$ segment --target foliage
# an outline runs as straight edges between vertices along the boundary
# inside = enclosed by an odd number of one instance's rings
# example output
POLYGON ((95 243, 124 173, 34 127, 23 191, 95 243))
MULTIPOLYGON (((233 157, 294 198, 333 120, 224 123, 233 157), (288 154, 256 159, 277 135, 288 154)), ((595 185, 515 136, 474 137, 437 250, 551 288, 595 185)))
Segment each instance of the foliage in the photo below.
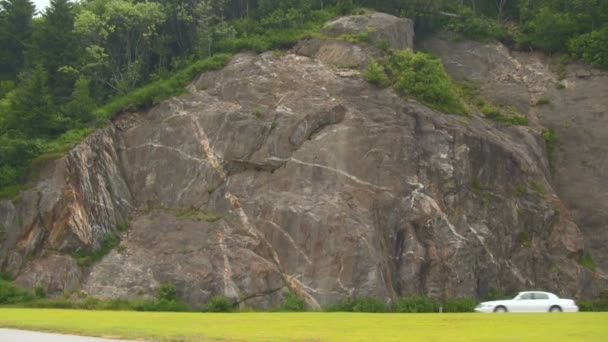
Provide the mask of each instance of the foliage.
POLYGON ((234 301, 230 298, 220 295, 216 295, 212 297, 204 308, 204 311, 209 312, 230 312, 234 310, 234 301))
POLYGON ((283 311, 292 311, 296 312, 301 311, 305 311, 305 308, 304 301, 295 294, 293 292, 289 292, 284 299, 280 309, 283 311))
POLYGON ((581 35, 570 40, 568 44, 568 50, 571 55, 587 63, 603 68, 608 69, 608 24, 605 24, 601 29, 581 35))
POLYGON ((357 298, 353 304, 353 312, 361 312, 374 313, 389 312, 388 307, 381 301, 375 298, 357 298))
POLYGON ((590 299, 578 301, 577 302, 580 311, 587 312, 608 312, 608 290, 606 289, 601 291, 598 297, 592 300, 590 299))
POLYGON ((45 287, 41 284, 38 284, 34 289, 34 294, 36 298, 41 299, 47 298, 47 295, 45 287))
POLYGON ((465 7, 460 9, 459 13, 459 17, 451 18, 446 21, 445 28, 451 31, 459 33, 464 37, 472 40, 483 41, 498 40, 500 41, 507 40, 510 36, 507 30, 499 21, 494 18, 490 18, 476 12, 470 8, 465 7))
POLYGON ((562 13, 554 11, 547 7, 542 7, 531 20, 525 23, 522 28, 522 33, 517 39, 519 44, 524 45, 530 45, 551 52, 556 52, 564 49, 566 42, 571 38, 575 36, 580 32, 575 17, 568 13, 562 13))
POLYGON ((8 304, 23 303, 28 302, 34 299, 34 297, 32 293, 13 284, 12 282, 4 280, 0 280, 0 304, 8 304))
POLYGON ((363 75, 366 81, 375 85, 382 88, 390 85, 390 80, 387 75, 383 66, 378 63, 377 60, 370 56, 368 63, 368 65, 364 71, 363 75))
POLYGON ((94 263, 99 261, 120 243, 120 237, 115 233, 112 232, 107 234, 103 241, 98 249, 88 250, 82 250, 76 253, 75 256, 78 264, 82 266, 88 266, 94 263))
POLYGON ((162 300, 169 301, 173 301, 177 300, 177 292, 175 286, 172 284, 164 284, 159 287, 158 292, 157 298, 162 301, 162 300))
POLYGON ((408 49, 400 51, 394 53, 390 60, 389 69, 395 83, 395 87, 402 95, 414 97, 424 103, 438 110, 446 113, 463 114, 468 114, 468 110, 465 104, 461 100, 456 86, 445 70, 443 65, 439 59, 426 53, 412 51, 408 49))
POLYGON ((229 55, 220 54, 197 62, 175 73, 168 79, 154 82, 146 86, 133 91, 124 96, 115 98, 107 104, 100 108, 95 112, 95 116, 99 119, 108 119, 122 110, 137 110, 146 108, 172 96, 180 94, 184 91, 184 86, 191 82, 195 75, 205 71, 216 70, 221 68, 226 65, 230 58, 229 55))
POLYGON ((592 271, 595 271, 596 267, 595 261, 593 259, 591 253, 587 251, 587 252, 583 254, 579 260, 579 263, 586 268, 592 271))
POLYGON ((443 311, 447 313, 456 313, 473 312, 477 304, 475 300, 468 298, 450 298, 446 300, 446 301, 443 307, 443 311))
POLYGON ((342 299, 339 303, 333 304, 326 307, 324 311, 335 312, 366 312, 371 313, 388 312, 389 308, 381 301, 375 298, 364 297, 360 298, 352 298, 348 297, 342 299))
POLYGON ((412 296, 408 297, 402 297, 398 299, 395 303, 393 310, 394 312, 405 313, 432 313, 439 312, 440 303, 435 300, 425 296, 412 296))

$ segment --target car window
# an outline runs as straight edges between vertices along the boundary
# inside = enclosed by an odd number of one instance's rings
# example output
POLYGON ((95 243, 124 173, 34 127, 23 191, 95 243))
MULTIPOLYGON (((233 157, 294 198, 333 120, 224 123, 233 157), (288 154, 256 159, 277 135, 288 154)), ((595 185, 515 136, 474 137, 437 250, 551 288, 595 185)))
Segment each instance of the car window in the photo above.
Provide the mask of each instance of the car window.
POLYGON ((533 299, 532 293, 525 293, 521 295, 518 299, 519 300, 529 300, 533 299))
POLYGON ((548 300, 549 298, 550 297, 546 294, 542 293, 534 293, 534 299, 537 300, 548 300))

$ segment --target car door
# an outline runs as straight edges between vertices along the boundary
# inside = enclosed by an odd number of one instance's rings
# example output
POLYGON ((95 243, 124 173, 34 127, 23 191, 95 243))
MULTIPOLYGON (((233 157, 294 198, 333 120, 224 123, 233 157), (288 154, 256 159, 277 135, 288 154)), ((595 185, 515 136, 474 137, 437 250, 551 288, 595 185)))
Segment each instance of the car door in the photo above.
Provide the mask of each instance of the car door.
POLYGON ((532 293, 522 293, 512 301, 512 304, 510 309, 509 307, 509 311, 514 312, 531 312, 533 305, 533 297, 532 293))
POLYGON ((534 312, 548 312, 550 304, 549 297, 547 294, 543 293, 542 293, 537 292, 533 293, 533 304, 531 310, 534 312))

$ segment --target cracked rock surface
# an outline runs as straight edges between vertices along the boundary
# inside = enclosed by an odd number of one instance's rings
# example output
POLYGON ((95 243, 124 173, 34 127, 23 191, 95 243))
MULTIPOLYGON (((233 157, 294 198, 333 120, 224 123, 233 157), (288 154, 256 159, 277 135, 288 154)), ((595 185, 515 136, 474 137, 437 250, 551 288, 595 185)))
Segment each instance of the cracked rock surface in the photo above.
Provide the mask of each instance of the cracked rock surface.
POLYGON ((586 248, 583 234, 552 187, 542 140, 526 127, 504 127, 476 117, 466 118, 437 113, 414 101, 402 99, 391 90, 375 88, 356 75, 346 75, 316 59, 290 53, 280 57, 268 52, 262 55, 238 54, 224 70, 204 73, 190 85, 188 94, 166 101, 146 112, 122 115, 108 127, 98 130, 63 158, 46 167, 38 185, 13 201, 0 201, 0 221, 7 231, 0 255, 0 267, 18 275, 17 282, 30 286, 41 283, 55 293, 80 288, 89 295, 107 298, 151 298, 160 284, 175 283, 179 297, 196 306, 205 303, 212 295, 222 294, 256 307, 278 306, 288 291, 293 291, 314 309, 350 296, 373 296, 390 303, 398 296, 424 294, 439 298, 460 296, 483 297, 492 288, 513 291, 538 287, 569 296, 590 295, 604 281, 576 262, 586 248), (71 257, 76 250, 98 248, 107 234, 127 225, 119 246, 93 266, 80 267, 71 257), (532 190, 534 184, 542 184, 543 192, 532 190))

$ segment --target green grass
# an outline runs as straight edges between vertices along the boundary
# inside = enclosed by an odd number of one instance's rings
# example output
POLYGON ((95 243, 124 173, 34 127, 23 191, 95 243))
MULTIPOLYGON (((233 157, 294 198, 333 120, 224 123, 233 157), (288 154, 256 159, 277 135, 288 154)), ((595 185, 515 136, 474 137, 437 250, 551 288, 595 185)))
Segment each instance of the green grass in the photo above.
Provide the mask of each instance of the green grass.
POLYGON ((183 313, 106 312, 63 310, 0 309, 0 327, 28 329, 98 336, 106 336, 157 341, 210 341, 219 340, 242 341, 460 341, 605 341, 608 336, 608 313, 544 314, 373 314, 351 313, 240 313, 218 314, 183 313))

